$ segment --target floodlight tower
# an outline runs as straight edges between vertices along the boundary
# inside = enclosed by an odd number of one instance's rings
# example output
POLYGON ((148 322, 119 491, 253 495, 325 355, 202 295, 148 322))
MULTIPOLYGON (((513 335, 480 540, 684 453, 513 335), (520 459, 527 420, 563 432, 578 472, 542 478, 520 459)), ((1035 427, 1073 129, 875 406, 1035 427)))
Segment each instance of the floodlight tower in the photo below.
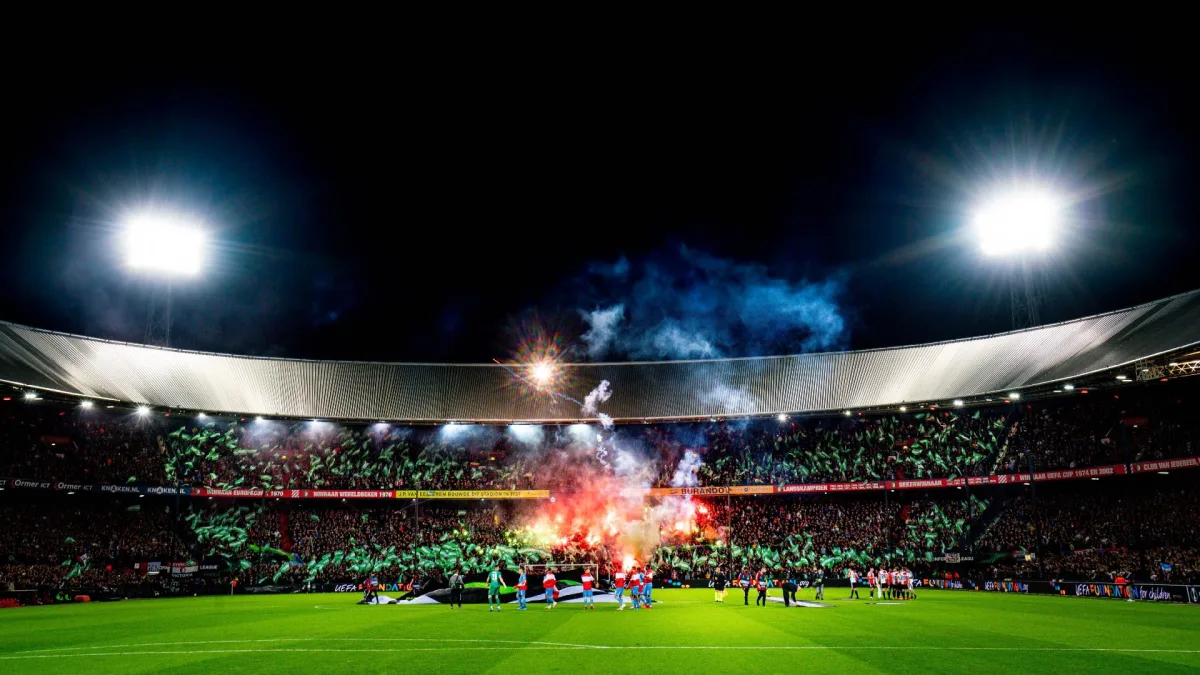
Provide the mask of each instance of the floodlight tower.
POLYGON ((973 224, 983 255, 991 257, 1005 257, 1011 260, 1009 275, 1012 326, 1014 330, 1040 325, 1041 289, 1032 264, 1032 258, 1051 249, 1060 223, 1062 208, 1061 201, 1049 192, 1038 189, 1017 189, 997 196, 986 202, 975 214, 973 224))
POLYGON ((183 216, 156 211, 144 211, 129 216, 124 224, 122 240, 125 263, 129 269, 154 275, 163 280, 165 295, 165 310, 159 316, 153 292, 149 304, 146 327, 146 344, 154 344, 161 331, 163 346, 170 346, 172 303, 172 281, 178 277, 194 277, 199 274, 204 262, 206 237, 199 224, 183 216))

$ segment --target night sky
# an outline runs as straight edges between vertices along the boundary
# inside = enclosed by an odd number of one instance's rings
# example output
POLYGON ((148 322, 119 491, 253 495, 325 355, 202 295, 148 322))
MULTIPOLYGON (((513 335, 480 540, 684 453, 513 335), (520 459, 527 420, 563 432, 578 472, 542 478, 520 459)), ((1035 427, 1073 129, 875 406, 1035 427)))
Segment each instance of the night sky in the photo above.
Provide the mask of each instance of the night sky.
POLYGON ((173 283, 172 347, 307 358, 472 362, 507 358, 536 325, 561 334, 573 358, 588 359, 586 313, 622 304, 628 335, 592 358, 671 358, 688 352, 654 351, 666 323, 680 339, 715 340, 712 355, 737 356, 819 349, 869 348, 972 336, 1009 329, 1009 298, 1003 264, 983 258, 962 234, 972 207, 990 187, 1015 178, 1053 185, 1071 200, 1070 221, 1054 253, 1035 264, 1045 289, 1044 322, 1116 309, 1200 287, 1195 249, 1198 93, 1187 40, 1158 32, 1040 25, 1037 30, 959 27, 897 36, 828 34, 746 51, 716 39, 648 52, 615 42, 497 40, 357 54, 338 50, 174 58, 95 52, 65 70, 15 68, 4 87, 10 104, 0 145, 0 320, 138 343, 163 286, 122 268, 114 240, 123 214, 149 204, 197 215, 218 245, 202 278, 173 283), (807 309, 782 324, 769 318, 776 291, 790 301, 818 296, 844 325, 830 341, 815 340, 807 309))

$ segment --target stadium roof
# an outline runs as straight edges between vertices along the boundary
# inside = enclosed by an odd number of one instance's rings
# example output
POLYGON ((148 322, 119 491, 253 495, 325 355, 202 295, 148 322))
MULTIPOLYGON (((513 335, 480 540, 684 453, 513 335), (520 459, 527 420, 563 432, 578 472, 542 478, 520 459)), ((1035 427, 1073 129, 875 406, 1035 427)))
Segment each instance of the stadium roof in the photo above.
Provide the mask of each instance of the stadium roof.
POLYGON ((505 366, 313 361, 189 352, 88 338, 0 322, 0 379, 16 385, 90 398, 217 413, 345 420, 416 422, 570 422, 587 420, 578 403, 602 380, 610 381, 613 395, 599 410, 618 421, 633 421, 841 411, 968 399, 1068 381, 1200 344, 1200 290, 1127 309, 1037 328, 970 339, 885 349, 737 359, 565 365, 560 397, 534 392, 505 366))

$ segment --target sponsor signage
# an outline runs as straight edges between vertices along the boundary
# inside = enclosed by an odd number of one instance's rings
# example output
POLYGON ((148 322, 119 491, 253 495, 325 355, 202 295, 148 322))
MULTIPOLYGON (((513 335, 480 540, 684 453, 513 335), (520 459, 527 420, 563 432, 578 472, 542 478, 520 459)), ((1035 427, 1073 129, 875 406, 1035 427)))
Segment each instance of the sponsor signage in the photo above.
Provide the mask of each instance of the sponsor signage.
POLYGON ((38 481, 15 478, 0 478, 0 485, 16 489, 29 489, 50 490, 68 492, 99 492, 115 494, 182 495, 188 495, 191 491, 188 487, 178 488, 170 486, 144 485, 88 484, 62 481, 38 481))
POLYGON ((772 485, 751 485, 747 486, 721 486, 699 487, 684 487, 650 488, 649 495, 654 497, 691 495, 700 496, 746 495, 767 494, 774 494, 776 488, 772 485))
POLYGON ((885 489, 885 482, 851 482, 849 483, 828 483, 785 485, 778 488, 777 492, 782 494, 793 493, 840 492, 872 491, 885 489))
MULTIPOLYGON (((942 579, 918 579, 914 581, 914 587, 924 587, 959 590, 964 588, 963 581, 955 579, 954 580, 942 579)), ((970 585, 970 581, 965 582, 970 585)))
POLYGON ((1110 598, 1152 602, 1200 603, 1200 587, 1164 584, 1124 584, 1088 582, 1077 582, 997 580, 977 581, 966 579, 961 580, 925 579, 915 585, 933 588, 977 590, 996 592, 1059 595, 1064 596, 1110 598))
POLYGON ((1102 597, 1128 599, 1143 601, 1174 602, 1197 602, 1195 587, 1171 585, 1152 584, 1148 585, 1103 583, 1081 583, 1077 584, 1053 584, 1058 590, 1080 597, 1102 597))
POLYGON ((1029 593, 1030 589, 1027 583, 1015 581, 988 581, 983 584, 983 590, 988 591, 1004 592, 1023 593, 1029 593))

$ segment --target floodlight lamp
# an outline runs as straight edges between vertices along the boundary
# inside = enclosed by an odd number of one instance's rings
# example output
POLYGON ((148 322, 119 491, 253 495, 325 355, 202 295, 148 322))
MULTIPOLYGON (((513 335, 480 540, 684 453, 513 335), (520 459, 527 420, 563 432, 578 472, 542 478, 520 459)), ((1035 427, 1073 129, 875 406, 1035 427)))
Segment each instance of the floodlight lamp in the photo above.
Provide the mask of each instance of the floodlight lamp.
POLYGON ((1018 392, 1012 392, 1007 396, 1012 400, 1019 400, 1020 398, 1020 393, 1018 392))
POLYGON ((141 405, 136 408, 136 411, 139 416, 145 416, 149 414, 150 410, 149 406, 141 405))
POLYGON ((124 225, 123 246, 127 265, 132 269, 148 271, 180 276, 194 276, 199 273, 203 263, 206 237, 199 225, 191 220, 176 215, 147 211, 129 217, 124 225))
POLYGON ((533 383, 539 387, 545 387, 551 384, 555 380, 556 370, 553 364, 545 361, 541 361, 531 365, 529 371, 533 383))
POLYGON ((985 255, 998 256, 1032 252, 1044 252, 1052 246, 1055 234, 1059 227, 1063 208, 1059 199, 1044 190, 1030 189, 1003 195, 986 202, 974 215, 973 224, 982 251, 985 255))
POLYGON ((23 396, 24 399, 30 401, 39 399, 35 392, 26 392, 23 396))
POLYGON ((1069 383, 1063 385, 1063 389, 1067 391, 1071 391, 1075 389, 1074 385, 1069 383))
POLYGON ((80 404, 81 408, 86 409, 92 409, 94 405, 92 401, 88 400, 83 400, 80 404))
POLYGON ((956 407, 963 407, 964 403, 964 401, 960 399, 955 399, 952 404, 956 407))
POLYGON ((781 423, 787 422, 788 418, 786 414, 780 413, 777 417, 778 421, 781 423))

